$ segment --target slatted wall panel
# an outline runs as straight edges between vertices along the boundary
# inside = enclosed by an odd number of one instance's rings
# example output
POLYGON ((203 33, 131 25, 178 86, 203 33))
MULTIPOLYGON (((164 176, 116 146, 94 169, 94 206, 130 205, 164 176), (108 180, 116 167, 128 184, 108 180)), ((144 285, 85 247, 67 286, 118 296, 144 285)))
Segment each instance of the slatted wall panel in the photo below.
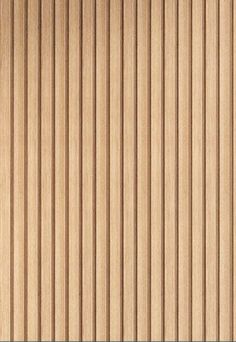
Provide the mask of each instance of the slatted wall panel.
POLYGON ((145 341, 236 340, 236 261, 235 204, 236 184, 236 114, 235 110, 236 48, 236 2, 232 0, 0 0, 0 269, 0 340, 24 340, 145 341))

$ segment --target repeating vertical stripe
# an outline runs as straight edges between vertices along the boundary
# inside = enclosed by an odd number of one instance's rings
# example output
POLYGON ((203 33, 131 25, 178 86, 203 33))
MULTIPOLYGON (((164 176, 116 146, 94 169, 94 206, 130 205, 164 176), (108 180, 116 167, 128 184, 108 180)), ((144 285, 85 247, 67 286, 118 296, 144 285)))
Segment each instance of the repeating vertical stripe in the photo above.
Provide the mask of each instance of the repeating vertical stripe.
POLYGON ((87 341, 185 341, 236 340, 236 272, 235 197, 236 171, 235 124, 236 5, 234 0, 0 0, 0 203, 0 340, 87 341))

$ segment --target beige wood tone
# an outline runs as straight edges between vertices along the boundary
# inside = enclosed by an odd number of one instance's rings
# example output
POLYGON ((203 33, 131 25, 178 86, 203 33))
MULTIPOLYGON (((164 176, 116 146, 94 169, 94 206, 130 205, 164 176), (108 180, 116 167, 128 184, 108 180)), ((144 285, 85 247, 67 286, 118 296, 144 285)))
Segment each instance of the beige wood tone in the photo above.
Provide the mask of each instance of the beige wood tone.
POLYGON ((151 110, 150 74, 151 69, 150 52, 150 1, 138 1, 137 12, 137 21, 138 25, 137 30, 137 252, 137 341, 150 340, 151 315, 150 314, 150 299, 151 289, 150 268, 151 238, 150 201, 151 197, 150 188, 150 174, 151 167, 150 163, 151 153, 150 147, 151 139, 151 110))
POLYGON ((96 194, 95 167, 96 129, 95 112, 95 56, 95 22, 96 4, 94 0, 83 1, 82 8, 82 128, 82 185, 83 189, 82 194, 82 226, 87 228, 82 230, 82 318, 82 338, 85 340, 96 340, 96 296, 95 298, 96 290, 95 286, 96 272, 96 230, 95 223, 96 214, 95 199, 96 194))
POLYGON ((55 198, 54 182, 55 176, 55 164, 54 160, 55 148, 55 142, 54 117, 55 113, 54 92, 54 79, 55 75, 54 68, 54 43, 55 39, 54 28, 54 5, 53 0, 43 0, 41 4, 41 63, 41 340, 50 340, 54 338, 55 334, 54 324, 55 304, 55 263, 54 252, 55 228, 54 224, 55 220, 54 202, 55 198))
POLYGON ((192 277, 191 281, 192 293, 192 306, 191 310, 192 322, 192 340, 199 340, 204 339, 205 335, 205 327, 204 323, 205 317, 205 280, 204 265, 206 261, 205 254, 205 237, 206 231, 205 208, 205 179, 206 175, 205 168, 205 145, 206 133, 205 110, 205 99, 204 95, 205 87, 204 81, 206 72, 205 67, 205 33, 203 28, 205 28, 205 2, 196 0, 191 4, 192 18, 192 49, 191 53, 192 63, 192 71, 191 75, 192 79, 192 83, 191 87, 192 91, 191 125, 192 143, 192 167, 191 171, 192 185, 192 242, 192 266, 192 277))
POLYGON ((192 245, 192 153, 192 95, 191 91, 192 83, 192 72, 191 68, 192 64, 191 36, 192 18, 192 2, 181 0, 178 3, 178 108, 177 106, 178 114, 178 334, 179 340, 191 340, 192 320, 191 304, 192 296, 192 276, 191 271, 192 267, 191 263, 192 245))
POLYGON ((177 13, 178 9, 176 0, 169 0, 164 2, 165 6, 164 13, 164 21, 163 25, 164 35, 164 80, 163 84, 164 92, 164 106, 163 110, 164 122, 164 176, 164 228, 164 271, 165 269, 164 279, 164 338, 168 340, 174 340, 178 338, 178 306, 178 243, 177 245, 178 237, 178 194, 177 190, 178 184, 178 143, 177 139, 178 129, 178 92, 177 83, 178 79, 177 58, 177 34, 178 30, 177 13))
POLYGON ((110 150, 111 146, 110 137, 110 72, 110 57, 109 53, 110 47, 110 2, 107 0, 95 1, 96 11, 96 66, 96 99, 95 103, 96 107, 96 142, 95 140, 96 147, 95 151, 96 157, 96 198, 96 268, 96 340, 110 340, 110 306, 109 304, 110 296, 110 232, 109 228, 110 224, 110 200, 111 196, 110 187, 110 171, 111 163, 110 150))
POLYGON ((235 212, 234 208, 236 188, 235 148, 236 126, 235 107, 236 47, 236 5, 234 0, 0 0, 0 100, 1 106, 0 145, 0 340, 87 341, 190 341, 228 341, 236 339, 236 305, 235 212))
POLYGON ((137 232, 137 100, 136 86, 137 76, 137 8, 137 2, 134 0, 129 1, 125 0, 123 4, 123 80, 126 80, 123 84, 123 176, 123 260, 123 328, 123 336, 124 340, 136 340, 137 336, 137 268, 137 246, 136 242, 137 232))
POLYGON ((69 189, 68 168, 69 153, 68 144, 69 123, 68 102, 68 25, 68 1, 56 1, 55 4, 55 340, 68 340, 68 329, 69 325, 68 318, 68 242, 69 225, 68 224, 68 193, 69 189))
POLYGON ((110 2, 110 340, 123 340, 123 327, 122 323, 123 309, 123 304, 122 300, 123 294, 123 243, 123 104, 122 100, 123 82, 122 66, 123 58, 122 44, 123 24, 122 18, 123 12, 123 2, 112 0, 110 2))
POLYGON ((13 49, 14 57, 14 110, 14 119, 14 127, 12 127, 14 134, 13 150, 14 158, 13 162, 14 168, 14 173, 12 181, 14 187, 12 200, 14 204, 13 213, 13 236, 14 274, 13 286, 14 288, 12 299, 14 304, 14 312, 12 320, 12 327, 15 340, 24 340, 27 336, 27 327, 28 323, 27 310, 27 246, 27 208, 28 204, 27 183, 28 169, 27 164, 27 140, 28 115, 27 100, 27 73, 26 66, 27 60, 26 56, 27 48, 27 26, 28 22, 27 17, 27 1, 16 1, 14 4, 14 45, 13 49))
POLYGON ((219 55, 220 59, 219 64, 219 94, 220 98, 219 111, 219 118, 220 132, 219 136, 220 142, 219 158, 220 176, 220 180, 219 184, 220 188, 220 195, 219 208, 220 212, 219 225, 220 242, 219 240, 220 258, 219 269, 220 281, 219 285, 220 297, 219 301, 220 309, 219 326, 220 334, 219 338, 223 340, 233 339, 233 305, 232 297, 233 293, 232 282, 232 258, 233 254, 232 245, 233 240, 232 201, 233 195, 232 150, 233 116, 232 107, 233 103, 232 88, 232 35, 232 1, 220 2, 219 15, 219 23, 220 27, 219 40, 219 55))
POLYGON ((205 235, 206 270, 211 270, 211 272, 205 272, 206 285, 205 290, 205 299, 203 296, 203 303, 207 297, 205 304, 205 319, 208 324, 205 324, 205 337, 209 340, 215 340, 219 339, 219 260, 218 256, 219 244, 219 99, 219 56, 218 52, 219 46, 219 1, 207 1, 205 9, 205 39, 206 43, 205 47, 205 75, 206 80, 205 87, 205 104, 206 108, 205 121, 205 142, 206 140, 205 151, 206 154, 205 159, 205 179, 206 183, 205 192, 205 198, 206 202, 205 211, 206 228, 205 235), (206 57, 211 54, 211 59, 206 57))
POLYGON ((41 238, 41 228, 40 224, 41 212, 40 192, 41 188, 41 171, 40 167, 41 157, 41 143, 39 139, 41 132, 41 108, 39 107, 40 85, 40 71, 39 67, 40 57, 39 50, 40 46, 39 33, 38 29, 40 17, 40 5, 38 1, 30 1, 28 4, 28 17, 27 32, 31 33, 27 38, 28 55, 27 58, 28 63, 27 76, 27 82, 30 86, 28 87, 27 100, 28 109, 27 112, 27 150, 27 184, 27 199, 28 203, 27 210, 27 224, 28 228, 27 237, 27 247, 28 245, 27 257, 28 261, 27 266, 27 291, 28 295, 27 302, 27 338, 30 340, 37 340, 40 335, 39 313, 41 304, 39 300, 40 299, 39 292, 40 277, 39 270, 39 261, 38 257, 40 252, 41 238))
POLYGON ((69 314, 69 340, 81 339, 81 323, 82 314, 81 299, 82 281, 81 274, 82 266, 81 261, 82 251, 81 247, 82 245, 81 224, 82 220, 81 205, 82 183, 82 162, 81 157, 82 145, 81 141, 82 133, 82 113, 81 109, 82 99, 82 67, 81 69, 82 51, 82 7, 80 1, 74 0, 69 2, 69 61, 69 133, 69 197, 69 204, 73 202, 73 205, 69 205, 69 281, 69 314))
POLYGON ((0 289, 0 298, 1 306, 0 311, 1 319, 0 336, 1 340, 10 340, 12 337, 12 302, 11 300, 13 292, 11 267, 13 263, 12 242, 12 231, 13 227, 12 220, 12 216, 13 202, 11 201, 12 191, 12 161, 13 157, 12 153, 13 137, 12 133, 13 127, 12 113, 13 101, 12 84, 13 80, 12 75, 13 68, 12 49, 13 47, 11 38, 13 34, 13 25, 12 27, 13 15, 12 4, 6 0, 0 2, 0 11, 1 15, 0 22, 0 33, 1 58, 0 71, 1 85, 0 89, 1 115, 2 123, 0 126, 0 153, 1 157, 0 178, 0 234, 1 238, 0 255, 1 264, 0 289))
POLYGON ((164 205, 163 201, 164 197, 164 134, 163 130, 164 126, 164 118, 163 114, 164 104, 164 93, 163 82, 164 72, 163 68, 164 64, 164 33, 163 26, 164 20, 163 16, 164 12, 164 3, 161 1, 152 1, 151 6, 151 46, 157 47, 151 50, 151 91, 152 95, 151 100, 151 235, 151 269, 156 271, 151 273, 151 313, 156 312, 156 315, 151 314, 151 336, 153 340, 163 340, 164 334, 164 319, 163 315, 164 311, 164 243, 164 212, 163 214, 164 205))

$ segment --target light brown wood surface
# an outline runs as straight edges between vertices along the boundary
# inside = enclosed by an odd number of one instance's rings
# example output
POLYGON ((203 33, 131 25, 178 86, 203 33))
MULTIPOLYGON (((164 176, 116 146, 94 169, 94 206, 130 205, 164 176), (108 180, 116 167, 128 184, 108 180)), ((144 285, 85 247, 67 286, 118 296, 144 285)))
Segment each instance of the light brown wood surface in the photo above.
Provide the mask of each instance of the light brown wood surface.
POLYGON ((229 341, 236 340, 236 233, 235 229, 236 151, 235 79, 236 73, 236 0, 0 0, 0 296, 0 340, 59 341, 229 341))

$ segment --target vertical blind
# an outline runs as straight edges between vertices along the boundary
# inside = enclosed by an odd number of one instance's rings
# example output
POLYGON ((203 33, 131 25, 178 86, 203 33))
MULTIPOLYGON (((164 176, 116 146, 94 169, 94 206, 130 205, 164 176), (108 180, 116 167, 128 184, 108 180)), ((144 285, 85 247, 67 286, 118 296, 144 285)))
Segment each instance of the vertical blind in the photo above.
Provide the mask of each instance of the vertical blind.
POLYGON ((0 279, 0 340, 74 340, 95 341, 232 340, 236 340, 236 258, 235 204, 236 184, 236 113, 235 109, 236 89, 234 82, 236 75, 236 2, 232 0, 0 0, 0 279))

